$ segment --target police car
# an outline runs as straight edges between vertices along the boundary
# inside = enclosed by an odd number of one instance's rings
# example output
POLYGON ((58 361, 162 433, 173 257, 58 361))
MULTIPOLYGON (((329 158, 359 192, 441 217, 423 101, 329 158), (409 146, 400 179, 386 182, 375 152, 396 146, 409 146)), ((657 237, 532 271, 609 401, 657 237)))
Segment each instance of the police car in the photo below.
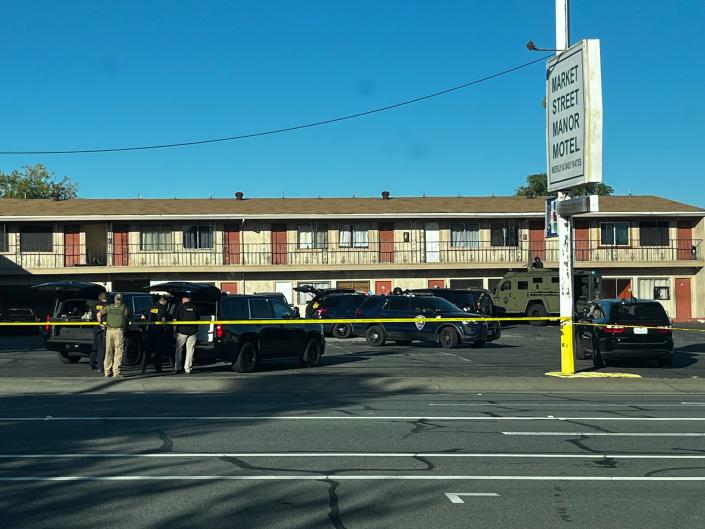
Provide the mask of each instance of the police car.
POLYGON ((413 341, 419 341, 439 343, 444 349, 452 349, 463 343, 468 343, 475 347, 482 347, 488 339, 487 323, 465 320, 449 322, 440 320, 440 318, 477 318, 482 316, 464 311, 441 297, 418 295, 392 295, 390 296, 369 296, 356 311, 356 318, 372 319, 403 318, 413 318, 414 322, 361 322, 353 324, 353 335, 364 337, 369 345, 379 347, 391 340, 398 345, 408 345, 413 341))

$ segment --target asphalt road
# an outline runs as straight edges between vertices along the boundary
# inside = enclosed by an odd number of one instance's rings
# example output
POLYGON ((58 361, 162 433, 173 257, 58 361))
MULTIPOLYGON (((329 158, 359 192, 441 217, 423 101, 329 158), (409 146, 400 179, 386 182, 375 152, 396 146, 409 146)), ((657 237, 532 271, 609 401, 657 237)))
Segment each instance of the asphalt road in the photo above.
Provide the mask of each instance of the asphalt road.
MULTIPOLYGON (((447 351, 435 345, 416 343, 405 347, 392 344, 379 348, 369 347, 363 339, 342 340, 328 339, 326 353, 320 366, 306 372, 306 376, 390 376, 413 377, 443 376, 502 377, 535 377, 560 369, 559 350, 559 329, 555 326, 512 325, 504 328, 501 339, 480 349, 465 346, 447 351)), ((55 353, 44 350, 39 336, 0 336, 0 376, 25 377, 95 377, 100 375, 89 370, 85 359, 78 364, 62 364, 55 353)), ((600 371, 634 373, 646 378, 705 378, 705 331, 674 332, 676 351, 672 368, 660 368, 651 360, 631 361, 610 365, 600 371)), ((233 377, 233 372, 224 364, 202 364, 196 367, 192 376, 214 376, 233 377)), ((300 371, 295 360, 264 364, 262 376, 291 373, 300 371)), ((576 360, 577 370, 592 370, 591 360, 576 360)), ((139 376, 138 369, 125 369, 125 375, 139 376)))
POLYGON ((326 395, 308 393, 304 385, 296 393, 279 393, 274 383, 270 393, 166 394, 0 395, 0 524, 4 529, 67 528, 296 528, 545 528, 565 525, 577 528, 692 528, 705 526, 705 394, 503 394, 386 392, 366 395, 338 392, 332 384, 326 395))

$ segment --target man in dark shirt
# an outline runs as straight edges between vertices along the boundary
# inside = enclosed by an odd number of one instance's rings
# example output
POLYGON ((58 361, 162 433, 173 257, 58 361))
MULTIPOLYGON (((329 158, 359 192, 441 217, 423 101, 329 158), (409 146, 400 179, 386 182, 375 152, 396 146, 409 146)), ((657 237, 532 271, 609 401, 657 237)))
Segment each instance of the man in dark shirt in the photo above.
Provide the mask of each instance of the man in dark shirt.
POLYGON ((171 343, 171 330, 168 324, 168 308, 166 296, 161 295, 155 307, 150 310, 150 321, 154 323, 160 323, 157 325, 149 325, 147 333, 147 338, 146 342, 147 348, 143 356, 142 365, 142 373, 146 371, 147 364, 149 363, 153 354, 154 360, 155 372, 161 373, 162 369, 163 356, 169 354, 168 348, 171 343))
MULTIPOLYGON (((176 335, 176 349, 174 370, 178 373, 182 368, 187 375, 191 373, 196 343, 197 333, 197 324, 187 323, 185 324, 177 324, 175 329, 176 335), (186 352, 184 362, 184 348, 186 352)), ((174 315, 175 322, 190 321, 196 321, 200 320, 200 313, 197 307, 191 303, 190 295, 186 294, 182 299, 182 303, 177 308, 174 315)))

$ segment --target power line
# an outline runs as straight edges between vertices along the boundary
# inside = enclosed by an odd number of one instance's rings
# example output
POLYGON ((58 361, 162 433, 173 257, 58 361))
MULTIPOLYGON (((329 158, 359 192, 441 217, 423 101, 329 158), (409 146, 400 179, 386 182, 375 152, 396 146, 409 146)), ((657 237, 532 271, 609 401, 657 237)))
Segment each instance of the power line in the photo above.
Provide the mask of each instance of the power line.
POLYGON ((0 155, 28 155, 71 154, 104 153, 162 149, 183 147, 240 140, 289 132, 331 124, 383 112, 423 101, 464 89, 517 71, 547 59, 552 56, 546 56, 531 61, 463 84, 419 97, 357 113, 340 116, 326 120, 302 124, 289 127, 225 137, 174 143, 136 146, 88 149, 49 150, 9 151, 0 151, 0 155))

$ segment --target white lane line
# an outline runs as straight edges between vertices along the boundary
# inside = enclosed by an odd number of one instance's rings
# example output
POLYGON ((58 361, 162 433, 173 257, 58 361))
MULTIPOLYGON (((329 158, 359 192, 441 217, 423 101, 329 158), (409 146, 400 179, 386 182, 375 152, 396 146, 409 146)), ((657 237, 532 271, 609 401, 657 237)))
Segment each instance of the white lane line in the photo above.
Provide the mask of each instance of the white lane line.
POLYGON ((170 481, 181 480, 204 481, 282 481, 286 480, 297 481, 319 481, 324 480, 345 481, 551 481, 598 482, 611 481, 634 482, 705 482, 705 476, 555 476, 521 475, 414 475, 407 474, 395 475, 346 475, 332 474, 290 475, 281 475, 124 475, 102 476, 75 475, 55 476, 0 476, 0 482, 26 482, 39 481, 60 482, 83 481, 170 481))
POLYGON ((442 452, 398 453, 332 452, 280 452, 264 453, 252 452, 218 453, 208 452, 180 453, 166 452, 164 453, 82 453, 0 454, 0 460, 25 459, 95 459, 128 458, 219 458, 226 457, 249 458, 419 458, 511 458, 544 459, 664 459, 672 460, 686 459, 705 459, 705 455, 692 454, 625 454, 591 453, 586 454, 544 453, 452 453, 442 452))
POLYGON ((466 362, 472 363, 473 361, 467 358, 465 358, 456 354, 451 353, 444 351, 437 351, 443 354, 452 356, 462 360, 466 362))
POLYGON ((661 432, 576 432, 500 432, 504 435, 509 436, 622 436, 645 437, 705 437, 705 433, 693 433, 689 432, 685 433, 661 432))
POLYGON ((705 422, 705 417, 639 417, 589 416, 568 417, 548 415, 544 416, 432 416, 425 415, 393 416, 351 416, 347 415, 333 416, 300 415, 258 416, 105 416, 49 416, 43 417, 0 417, 0 422, 27 421, 173 421, 338 421, 415 421, 423 420, 430 421, 655 421, 678 422, 705 422))
POLYGON ((452 503, 457 504, 463 504, 466 502, 460 497, 497 497, 501 496, 497 493, 445 493, 445 495, 452 503))

